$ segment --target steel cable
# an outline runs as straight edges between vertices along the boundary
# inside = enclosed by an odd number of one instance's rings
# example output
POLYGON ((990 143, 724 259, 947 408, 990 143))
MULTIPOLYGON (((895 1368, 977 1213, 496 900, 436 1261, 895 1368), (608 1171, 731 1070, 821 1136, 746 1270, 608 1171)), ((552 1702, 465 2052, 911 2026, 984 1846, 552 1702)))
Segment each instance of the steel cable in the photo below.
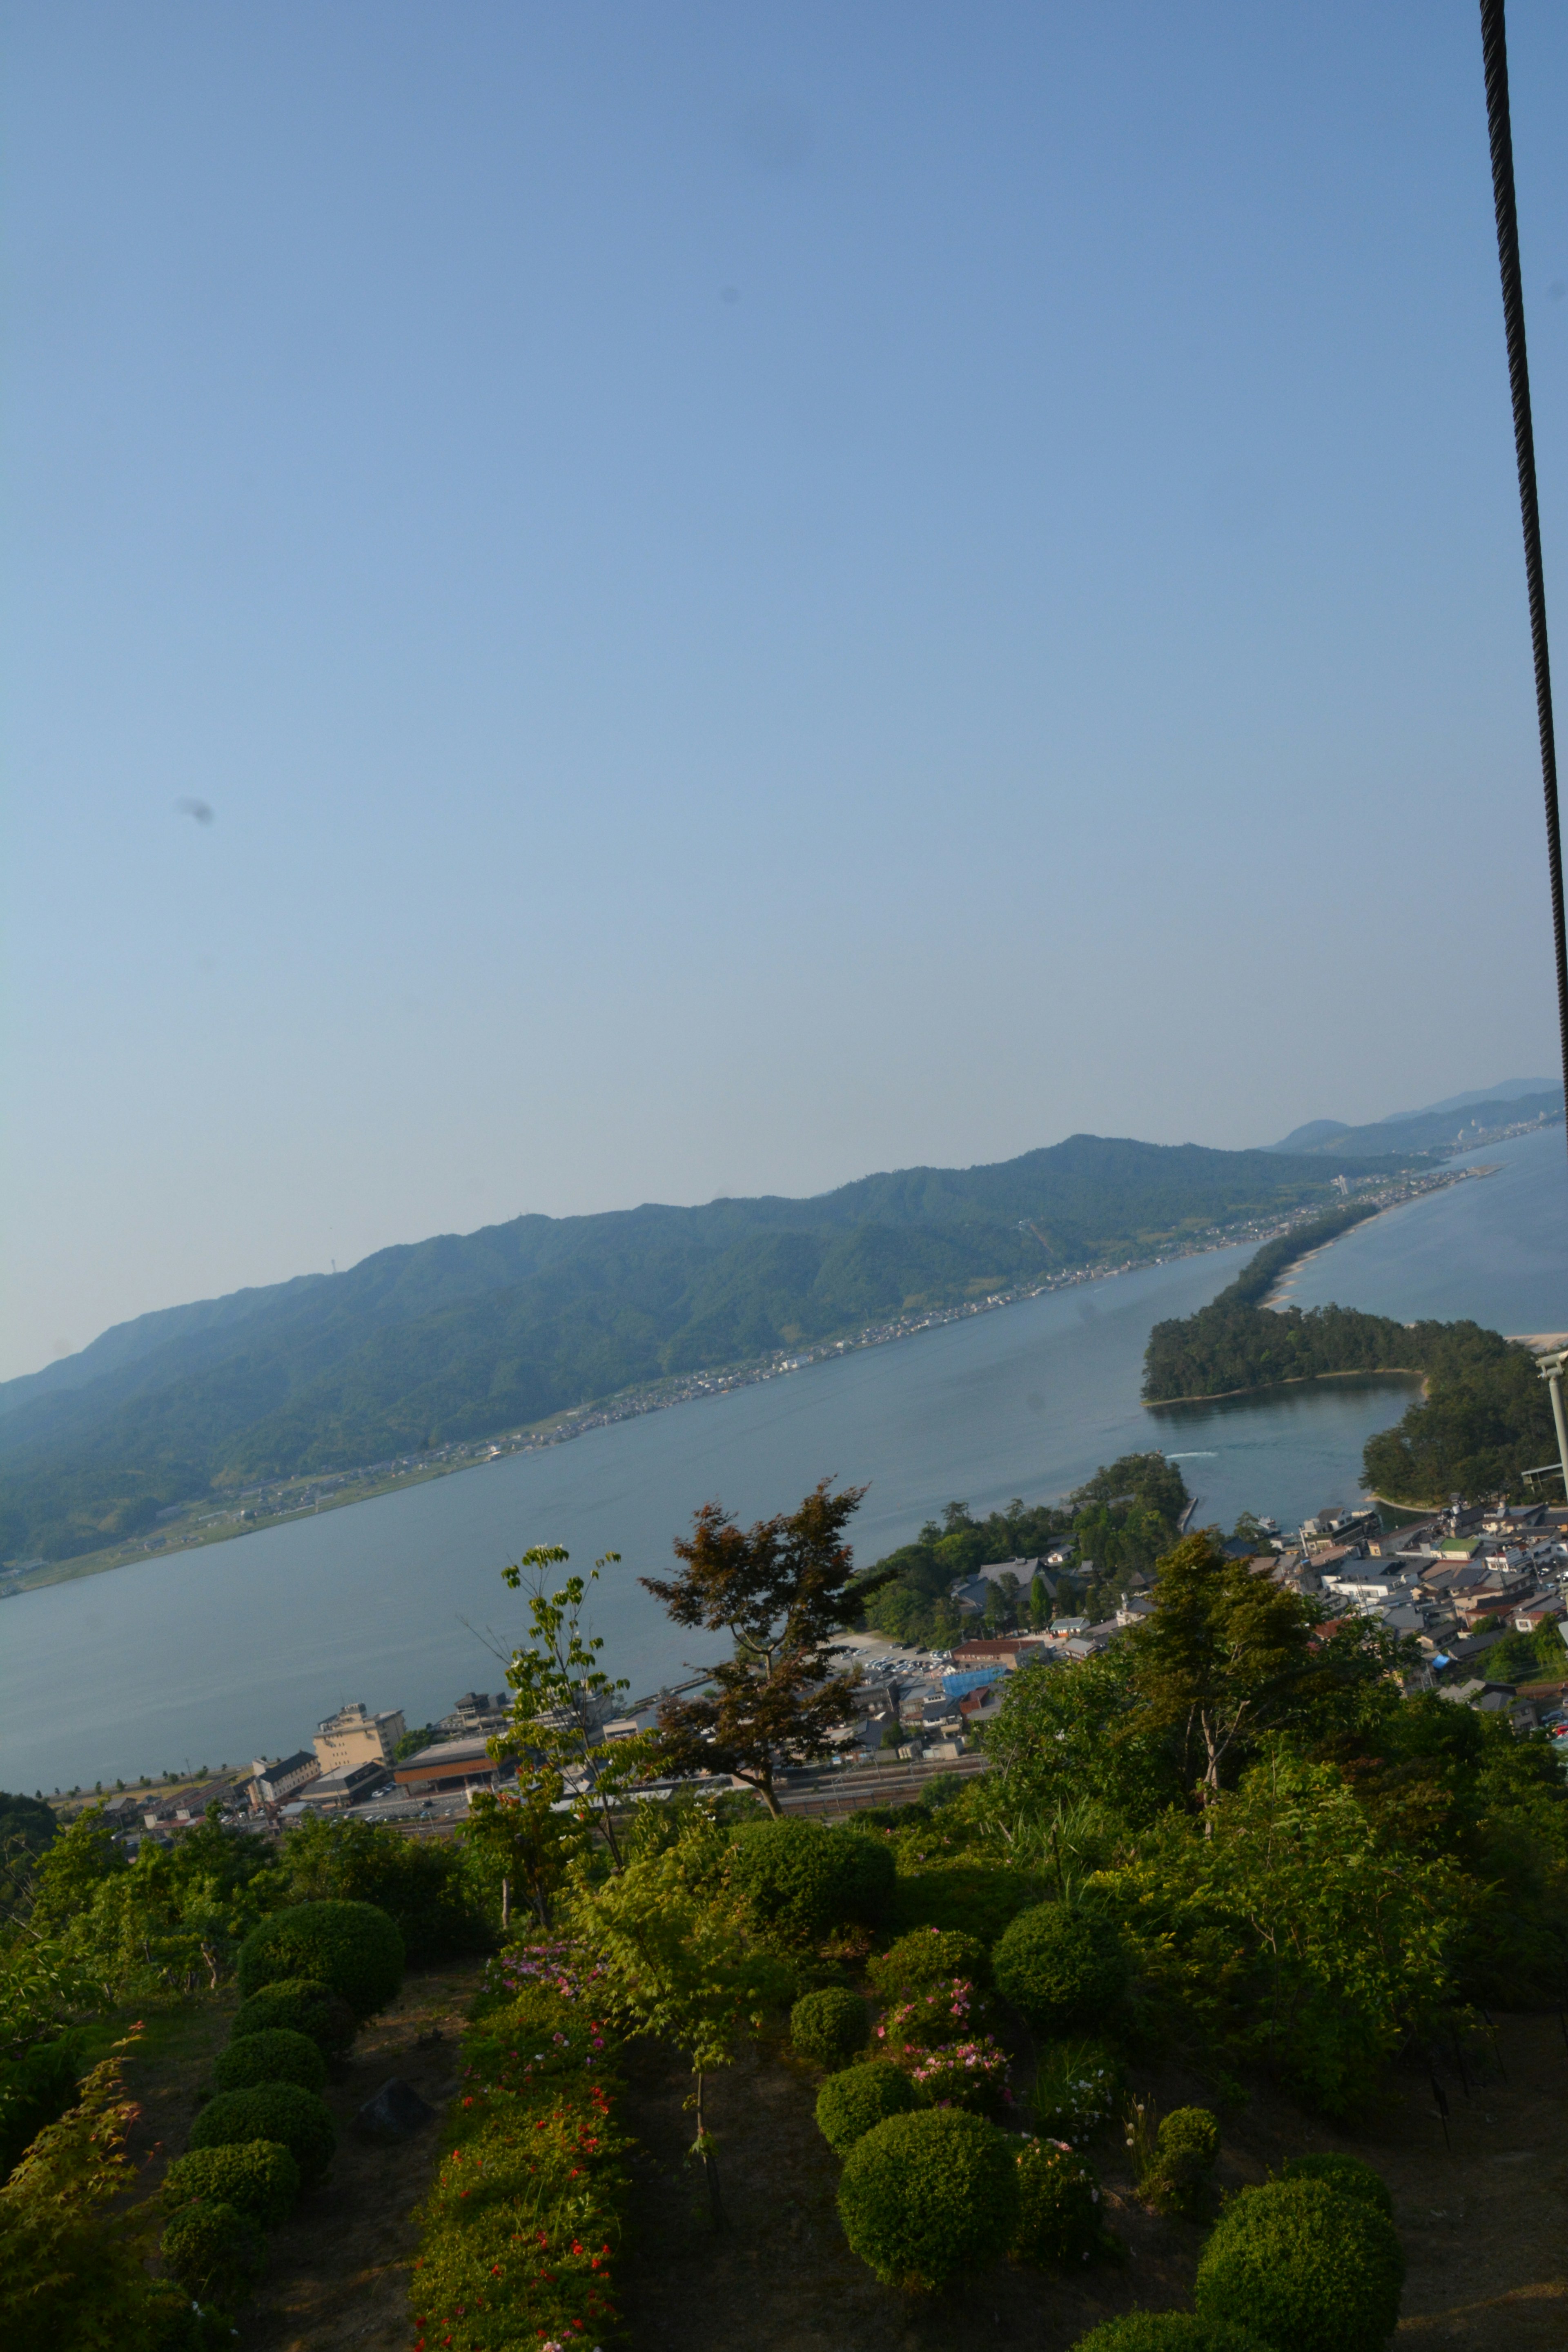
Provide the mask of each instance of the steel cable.
POLYGON ((1561 1046, 1565 1088, 1568 1085, 1568 969, 1553 717, 1534 449, 1519 246, 1509 93, 1504 0, 1480 0, 1484 68, 1500 267, 1516 449, 1545 808, 1561 1046))

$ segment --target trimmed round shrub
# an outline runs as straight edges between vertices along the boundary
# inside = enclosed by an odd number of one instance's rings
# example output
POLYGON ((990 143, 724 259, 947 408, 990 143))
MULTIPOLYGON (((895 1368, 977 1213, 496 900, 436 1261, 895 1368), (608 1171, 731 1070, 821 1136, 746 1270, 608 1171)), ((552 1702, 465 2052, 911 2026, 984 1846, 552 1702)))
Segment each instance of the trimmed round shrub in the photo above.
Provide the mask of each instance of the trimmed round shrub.
POLYGON ((240 2004, 231 2025, 231 2039, 238 2040, 258 2032, 283 2029, 307 2035, 331 2059, 346 2052, 357 2032, 357 2019, 349 2005, 324 1985, 303 1978, 287 1978, 265 1985, 240 2004))
POLYGON ((1022 1913, 1002 1937, 993 1956, 996 1988, 1037 2031, 1057 2034, 1096 2025, 1113 2008, 1126 1990, 1130 1970, 1124 1946, 1113 1924, 1091 1913, 1047 1903, 1022 1913))
POLYGON ((402 1983, 405 1956, 402 1935, 387 1914, 372 1905, 355 1902, 323 1901, 294 1905, 264 1918, 240 1947, 237 1966, 241 1992, 247 1997, 279 1979, 306 1978, 335 1992, 363 2022, 394 2000, 402 1983))
POLYGON ((328 2078, 326 2062, 317 2044, 308 2037, 289 2028, 262 2029, 231 2042, 218 2054, 214 2065, 214 2080, 219 2091, 240 2089, 266 2082, 292 2082, 310 2091, 321 2091, 328 2078))
POLYGON ((255 2139, 193 2150, 169 2165, 161 2189, 163 2200, 171 2209, 199 2200, 230 2205, 249 2215, 264 2229, 276 2228, 289 2216, 300 2192, 300 2167, 287 2147, 276 2141, 255 2139))
POLYGON ((815 1944, 834 1928, 854 1924, 875 1926, 883 1914, 896 1884, 896 1864, 890 1849, 881 1843, 844 1829, 829 1829, 806 1820, 784 1819, 745 1828, 737 1841, 732 1875, 758 1926, 791 1942, 815 1944))
POLYGON ((1348 2155, 1331 2153, 1309 2154, 1287 2159, 1279 2176, 1284 2180, 1316 2179, 1341 2194, 1370 2203, 1392 2221, 1394 2217, 1394 2199, 1382 2176, 1363 2161, 1348 2155))
POLYGON ((1016 2158, 1018 2182, 1018 2220, 1011 2251, 1016 2261, 1042 2268, 1075 2269, 1119 2251, 1104 2227, 1101 2191, 1097 2175, 1082 2156, 1053 2140, 1037 2138, 1026 2142, 1016 2158))
POLYGON ((850 2247, 885 2284, 908 2288, 936 2290, 961 2275, 988 2268, 1003 2257, 1016 2232, 1018 2203, 1017 2169, 1007 2137, 982 2117, 963 2111, 929 2110, 889 2117, 870 2129, 848 2150, 838 2190, 838 2211, 850 2247))
POLYGON ((820 2091, 816 2106, 816 2122, 835 2152, 842 2156, 864 2135, 889 2116, 912 2111, 920 2103, 916 2088, 903 2069, 879 2059, 856 2065, 830 2076, 820 2091))
POLYGON ((867 1972, 874 1989, 887 1998, 923 1990, 954 1977, 978 1982, 989 1976, 989 1955, 979 1938, 962 1931, 931 1927, 914 1930, 898 1938, 888 1951, 872 1958, 867 1972))
POLYGON ((1228 2325, 1178 2312, 1155 2313, 1138 2311, 1105 2323, 1077 2341, 1072 2352, 1267 2352, 1256 2339, 1228 2325))
POLYGON ((1219 2123, 1210 2111, 1196 2106, 1173 2109, 1159 2125, 1152 2164, 1142 2187, 1150 2200, 1161 2212, 1195 2220, 1205 2216, 1213 2204, 1212 2173, 1220 2150, 1219 2123))
POLYGON ((803 2057, 827 2069, 841 2067, 869 2042, 869 2018, 865 2000, 842 1988, 830 1987, 806 1993, 793 2005, 790 2026, 792 2047, 803 2057))
POLYGON ((261 2274, 267 2259, 264 2235, 254 2219, 230 2203, 199 2200, 184 2208, 167 2225, 160 2243, 160 2255, 168 2273, 198 2301, 214 2300, 227 2305, 241 2301, 261 2274))
POLYGON ((1397 2233, 1388 2217, 1363 2200, 1347 2198, 1321 2180, 1279 2181, 1243 2192, 1224 2212, 1206 2243, 1198 2270, 1194 2297, 1200 2317, 1227 2321, 1253 2333, 1276 2352, 1378 2352, 1395 2330, 1405 2274, 1405 2257, 1397 2233))
POLYGON ((192 2149, 212 2148, 258 2139, 279 2142, 291 2154, 307 2186, 325 2173, 336 2147, 336 2133, 331 2114, 319 2096, 292 2083, 269 2083, 245 2089, 219 2092, 198 2115, 191 2135, 192 2149))

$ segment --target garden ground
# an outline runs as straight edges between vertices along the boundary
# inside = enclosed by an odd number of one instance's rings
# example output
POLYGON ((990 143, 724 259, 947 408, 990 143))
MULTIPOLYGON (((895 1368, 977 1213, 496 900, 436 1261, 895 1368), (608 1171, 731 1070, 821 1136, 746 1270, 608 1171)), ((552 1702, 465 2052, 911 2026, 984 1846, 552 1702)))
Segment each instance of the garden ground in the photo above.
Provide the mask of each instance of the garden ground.
MULTIPOLYGON (((720 2137, 730 2230, 716 2241, 682 2156, 692 2131, 681 2104, 689 2081, 658 2048, 632 2052, 625 2122, 642 2144, 632 2210, 637 2230, 622 2275, 623 2304, 635 2352, 931 2352, 1015 2345, 1037 2352, 1062 2352, 1092 2326, 1137 2305, 1187 2305, 1203 2232, 1194 2225, 1160 2221, 1131 2201, 1131 2181, 1114 2126, 1090 2150, 1113 2198, 1109 2222, 1129 2249, 1128 2265, 1060 2281, 1004 2268, 935 2297, 906 2297, 881 2287, 844 2245, 834 2206, 838 2167, 812 2121, 816 2078, 784 2054, 755 2054, 713 2082, 710 2126, 720 2137)), ((1287 2102, 1258 2094, 1241 2113, 1226 2115, 1219 2180, 1228 2191, 1261 2179, 1290 2154, 1338 2147, 1366 2157, 1389 2180, 1410 2267, 1398 2341, 1482 2352, 1558 2352, 1568 2334, 1568 2050, 1556 2017, 1500 2020, 1501 2074, 1494 2064, 1467 2101, 1457 2074, 1444 2074, 1454 2152, 1447 2152, 1425 2068, 1402 2078, 1403 2104, 1354 2138, 1306 2121, 1287 2102)), ((1161 2110, 1213 2097, 1200 2082, 1170 2066, 1136 2079, 1152 2089, 1161 2110)))
MULTIPOLYGON (((622 2297, 631 2352, 967 2352, 982 2344, 1061 2352, 1100 2320, 1134 2306, 1186 2304, 1203 2233, 1194 2226, 1157 2220, 1131 2200, 1131 2180, 1113 2129, 1091 2151, 1111 2195, 1110 2225, 1129 2246, 1128 2265, 1060 2281, 1004 2268, 937 2298, 908 2298, 881 2287, 844 2245, 834 2205, 838 2167, 812 2121, 816 2076, 769 2045, 710 2081, 710 2125, 719 2134, 730 2229, 715 2239, 685 2153, 693 2126, 682 2105, 689 2080, 662 2048, 640 2043, 627 2053, 628 2091, 621 2118, 638 2141, 622 2297)), ((1500 2019, 1500 2059, 1466 2097, 1456 2072, 1444 2071, 1453 2149, 1447 2151, 1424 2068, 1403 2076, 1403 2102, 1361 2136, 1342 2137, 1264 2094, 1226 2118, 1220 2183, 1233 2190, 1304 2149, 1346 2147, 1374 2163, 1392 2187, 1410 2266, 1399 2342, 1479 2352, 1553 2352, 1568 2338, 1568 2046, 1557 2017, 1500 2019)), ((437 2105, 455 2087, 458 2035, 481 1969, 476 1961, 411 1974, 396 2003, 362 2034, 344 2074, 327 2091, 342 2136, 330 2179, 271 2239, 271 2264, 257 2300, 242 2313, 238 2352, 406 2352, 413 2209, 428 2183, 437 2146, 434 2127, 393 2148, 362 2142, 348 2127, 358 2106, 394 2074, 437 2105)), ((183 2149, 231 2014, 228 2002, 151 2017, 130 2077, 144 2110, 132 2142, 150 2191, 169 2156, 183 2149)), ((1170 2066, 1136 2078, 1163 2110, 1210 2095, 1170 2066)))

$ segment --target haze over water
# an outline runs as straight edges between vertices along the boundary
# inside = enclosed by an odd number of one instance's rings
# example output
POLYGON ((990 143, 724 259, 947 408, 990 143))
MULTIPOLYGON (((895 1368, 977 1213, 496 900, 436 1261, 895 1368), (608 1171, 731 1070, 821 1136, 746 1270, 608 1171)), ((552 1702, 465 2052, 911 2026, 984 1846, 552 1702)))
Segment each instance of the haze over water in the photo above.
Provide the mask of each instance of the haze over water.
MULTIPOLYGON (((616 1549, 596 1612, 607 1664, 642 1693, 718 1654, 702 1638, 675 1630, 635 1580, 668 1565, 670 1542, 699 1503, 715 1496, 745 1518, 785 1508, 823 1475, 871 1485, 854 1533, 858 1557, 869 1563, 956 1497, 981 1512, 1015 1496, 1057 1497, 1119 1454, 1160 1444, 1181 1462, 1202 1520, 1229 1525, 1247 1507, 1293 1525, 1305 1512, 1359 1492, 1362 1445, 1405 1410, 1410 1383, 1350 1379, 1278 1391, 1264 1399, 1149 1413, 1138 1402, 1142 1350, 1152 1321, 1192 1311, 1227 1282, 1247 1252, 1232 1249, 1055 1294, 739 1391, 595 1431, 568 1444, 225 1543, 26 1594, 0 1608, 0 1786, 46 1790, 292 1749, 346 1696, 403 1708, 412 1725, 444 1714, 462 1689, 497 1687, 501 1668, 464 1619, 508 1642, 521 1630, 521 1605, 500 1582, 500 1569, 533 1542, 564 1543, 576 1568, 616 1549)), ((1374 1220, 1306 1267, 1293 1294, 1302 1305, 1326 1298, 1402 1316, 1468 1314, 1508 1330, 1568 1329, 1568 1179, 1560 1129, 1472 1156, 1503 1171, 1374 1220)))

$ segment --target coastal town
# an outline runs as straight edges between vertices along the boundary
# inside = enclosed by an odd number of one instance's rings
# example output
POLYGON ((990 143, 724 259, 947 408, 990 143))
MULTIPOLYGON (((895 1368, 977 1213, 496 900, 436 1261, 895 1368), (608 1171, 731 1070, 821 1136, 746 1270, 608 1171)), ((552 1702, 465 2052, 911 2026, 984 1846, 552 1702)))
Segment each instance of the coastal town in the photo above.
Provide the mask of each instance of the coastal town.
MULTIPOLYGON (((1568 1769, 1568 1507, 1456 1500, 1444 1511, 1390 1528, 1373 1504, 1328 1505, 1289 1535, 1259 1519, 1255 1536, 1225 1543, 1227 1555, 1312 1602, 1320 1641, 1353 1618, 1372 1621, 1405 1643, 1403 1687, 1507 1718, 1515 1731, 1549 1734, 1568 1769)), ((984 1730, 999 1716, 1012 1676, 1071 1666, 1099 1655, 1153 1612, 1150 1579, 1133 1570, 1113 1613, 1098 1622, 1055 1608, 1093 1580, 1094 1565, 1068 1549, 990 1564, 954 1583, 949 1599, 975 1630, 941 1651, 898 1643, 870 1632, 848 1635, 838 1658, 858 1675, 854 1718, 828 1735, 828 1756, 803 1760, 780 1777, 783 1809, 828 1817, 868 1801, 868 1774, 911 1787, 939 1773, 984 1769, 984 1730)), ((53 1792, 63 1816, 96 1802, 127 1852, 174 1840, 212 1805, 236 1822, 274 1836, 310 1814, 348 1814, 416 1832, 447 1827, 466 1814, 473 1790, 501 1788, 516 1777, 516 1761, 494 1754, 511 1721, 509 1694, 468 1691, 440 1720, 411 1732, 402 1710, 350 1702, 320 1722, 308 1744, 222 1770, 106 1790, 53 1792)), ((589 1751, 655 1728, 670 1688, 631 1701, 590 1700, 585 1706, 589 1751)), ((745 1786, 723 1774, 706 1776, 707 1793, 745 1786)), ((665 1799, 678 1784, 658 1780, 642 1793, 665 1799)))

